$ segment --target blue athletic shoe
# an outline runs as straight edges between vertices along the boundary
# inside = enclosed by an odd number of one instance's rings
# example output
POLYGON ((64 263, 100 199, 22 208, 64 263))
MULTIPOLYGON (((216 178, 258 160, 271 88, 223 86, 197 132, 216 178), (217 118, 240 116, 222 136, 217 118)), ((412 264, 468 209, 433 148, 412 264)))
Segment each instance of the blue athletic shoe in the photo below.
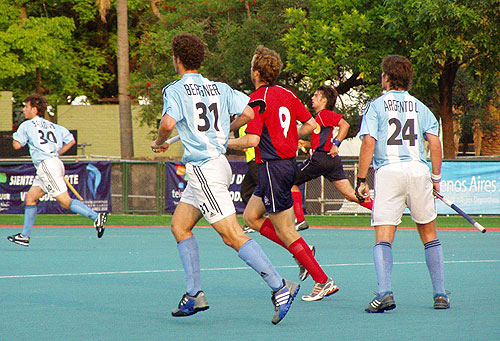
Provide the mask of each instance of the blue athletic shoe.
POLYGON ((434 306, 433 304, 434 309, 449 309, 450 307, 450 301, 447 295, 439 293, 434 296, 434 306))
POLYGON ((378 294, 370 303, 365 309, 366 312, 371 313, 382 313, 386 311, 392 310, 396 308, 396 303, 395 305, 394 297, 392 291, 388 291, 383 294, 378 294))
POLYGON ((172 316, 176 317, 180 317, 189 316, 195 314, 200 311, 203 311, 209 309, 209 306, 203 291, 198 291, 196 295, 192 296, 188 294, 184 294, 177 308, 172 312, 172 316))
POLYGON ((289 310, 292 303, 300 288, 299 284, 284 279, 284 286, 272 294, 272 301, 275 308, 275 313, 271 322, 276 325, 285 317, 289 310))

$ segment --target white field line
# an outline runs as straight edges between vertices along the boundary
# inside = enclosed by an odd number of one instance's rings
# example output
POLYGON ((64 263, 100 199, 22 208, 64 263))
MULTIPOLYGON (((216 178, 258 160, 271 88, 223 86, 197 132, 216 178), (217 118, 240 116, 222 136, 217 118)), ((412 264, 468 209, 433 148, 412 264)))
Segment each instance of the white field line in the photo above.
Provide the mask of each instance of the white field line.
MULTIPOLYGON (((34 278, 60 277, 79 276, 92 276, 115 275, 141 274, 158 273, 167 273, 184 272, 184 269, 166 269, 162 270, 147 270, 125 271, 94 272, 70 273, 42 274, 9 275, 0 275, 0 279, 11 279, 34 278)), ((444 264, 478 263, 500 263, 500 260, 491 259, 493 260, 463 260, 445 261, 444 264)), ((373 263, 356 263, 334 264, 322 264, 321 267, 345 267, 368 266, 373 266, 373 263)), ((201 271, 225 271, 246 270, 250 270, 252 269, 246 266, 244 267, 208 268, 202 268, 201 271)), ((426 264, 422 261, 417 261, 413 262, 394 262, 394 265, 403 265, 426 264)), ((288 265, 284 266, 274 266, 278 269, 289 268, 295 268, 297 265, 288 265)))

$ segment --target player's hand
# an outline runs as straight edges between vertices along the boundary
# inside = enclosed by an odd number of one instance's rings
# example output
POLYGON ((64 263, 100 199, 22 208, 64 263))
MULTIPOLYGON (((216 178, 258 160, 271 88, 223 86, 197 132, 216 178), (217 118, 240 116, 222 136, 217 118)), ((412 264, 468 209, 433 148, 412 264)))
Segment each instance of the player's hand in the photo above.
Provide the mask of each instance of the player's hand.
POLYGON ((154 153, 158 153, 167 151, 168 147, 169 149, 169 144, 167 143, 166 142, 160 145, 157 144, 156 141, 153 141, 151 144, 151 148, 154 153))
POLYGON ((328 154, 333 157, 337 156, 339 152, 338 148, 339 147, 334 144, 333 144, 328 154))
POLYGON ((367 183, 366 182, 366 178, 359 178, 358 176, 355 190, 355 194, 360 203, 363 203, 369 195, 369 187, 367 183))
POLYGON ((440 193, 440 183, 438 182, 433 182, 433 193, 435 192, 440 193))
POLYGON ((304 140, 299 139, 298 142, 298 149, 299 149, 306 154, 307 154, 306 143, 304 140))

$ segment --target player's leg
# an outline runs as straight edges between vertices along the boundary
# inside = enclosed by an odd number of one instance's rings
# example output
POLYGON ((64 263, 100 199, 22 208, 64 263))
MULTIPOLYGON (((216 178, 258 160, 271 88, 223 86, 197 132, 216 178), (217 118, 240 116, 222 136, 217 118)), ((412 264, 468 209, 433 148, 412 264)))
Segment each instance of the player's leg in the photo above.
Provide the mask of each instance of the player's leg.
POLYGON ((258 165, 255 160, 248 163, 248 170, 241 184, 241 198, 246 207, 247 203, 248 205, 249 200, 252 195, 257 184, 257 173, 258 165))
POLYGON ((75 213, 82 215, 94 221, 94 226, 96 229, 98 238, 101 238, 104 232, 104 225, 107 219, 107 213, 97 213, 91 209, 79 200, 71 198, 68 193, 66 184, 64 180, 65 170, 62 161, 58 158, 52 158, 43 161, 38 165, 37 174, 43 184, 43 189, 55 198, 63 208, 68 209, 75 213))
MULTIPOLYGON (((275 325, 285 317, 295 296, 300 288, 298 284, 288 281, 284 281, 274 268, 266 255, 257 243, 244 234, 237 220, 233 202, 228 190, 231 178, 231 169, 225 157, 222 155, 218 158, 210 161, 200 167, 195 167, 188 164, 186 168, 186 172, 190 180, 188 187, 185 192, 189 189, 196 201, 201 213, 220 235, 225 243, 237 251, 239 257, 260 275, 273 291, 273 300, 275 307, 275 314, 272 321, 275 325)), ((183 194, 182 200, 186 199, 183 194)))
POLYGON ((282 287, 282 277, 278 274, 265 254, 257 242, 250 238, 241 230, 235 214, 233 214, 219 221, 212 223, 212 225, 222 238, 225 244, 231 247, 237 252, 239 257, 243 260, 258 273, 259 273, 273 291, 277 290, 282 287))
POLYGON ((373 202, 370 198, 361 203, 357 197, 356 198, 355 192, 351 184, 348 179, 343 179, 341 180, 337 180, 333 181, 334 186, 336 187, 339 192, 343 195, 345 199, 351 201, 351 202, 355 202, 362 206, 371 210, 372 210, 373 206, 373 202))
POLYGON ((37 213, 37 202, 45 193, 39 185, 38 186, 35 181, 26 195, 25 202, 24 224, 22 232, 11 236, 6 237, 8 240, 14 243, 25 246, 29 246, 30 236, 33 228, 37 213))
POLYGON ((197 242, 192 232, 192 230, 196 223, 202 216, 200 210, 190 204, 181 201, 175 209, 172 221, 171 231, 177 242, 177 248, 184 269, 186 282, 186 292, 181 299, 177 308, 172 311, 172 316, 176 317, 189 316, 201 311, 209 309, 208 303, 204 293, 201 289, 201 279, 199 250, 197 242))
POLYGON ((343 195, 345 199, 350 201, 355 202, 362 206, 371 210, 373 205, 373 203, 371 199, 365 201, 361 203, 357 197, 355 196, 355 192, 345 173, 340 156, 336 156, 332 158, 330 155, 325 155, 325 153, 322 153, 321 158, 318 158, 323 167, 323 174, 328 180, 332 182, 337 189, 343 195))
POLYGON ((292 191, 293 207, 296 219, 295 225, 297 231, 305 230, 305 229, 309 228, 309 226, 305 219, 304 211, 303 208, 302 203, 303 199, 302 194, 298 186, 294 185, 291 190, 292 191))
POLYGON ((435 221, 437 214, 434 198, 432 192, 433 188, 428 167, 418 162, 412 163, 410 169, 411 174, 410 181, 410 186, 413 190, 409 191, 408 206, 411 212, 412 218, 415 222, 421 239, 424 245, 426 262, 432 283, 434 295, 434 309, 446 309, 450 307, 449 298, 447 297, 444 285, 444 259, 442 246, 436 232, 435 221))
POLYGON ((295 182, 291 190, 292 192, 293 206, 296 219, 295 226, 297 231, 305 230, 310 227, 305 219, 304 211, 302 205, 303 199, 302 194, 298 186, 316 178, 320 175, 317 168, 317 162, 315 162, 315 158, 314 154, 304 161, 298 166, 298 170, 295 182))
POLYGON ((251 228, 257 231, 260 231, 266 219, 265 214, 266 214, 266 210, 261 197, 259 193, 259 188, 258 185, 256 191, 250 198, 245 208, 243 215, 244 220, 247 225, 251 228))
POLYGON ((424 245, 426 262, 430 276, 433 288, 434 306, 435 309, 446 309, 450 307, 448 297, 444 285, 444 259, 442 246, 437 236, 435 226, 435 220, 426 224, 416 224, 422 241, 424 245))
POLYGON ((378 286, 377 295, 364 310, 371 313, 378 313, 396 308, 391 286, 393 258, 392 251, 392 245, 397 225, 401 223, 401 217, 406 206, 406 201, 407 186, 405 180, 405 176, 399 165, 388 165, 379 169, 375 175, 375 191, 376 195, 374 199, 371 223, 375 230, 375 244, 372 251, 378 286))
POLYGON ((55 197, 56 199, 63 208, 68 209, 74 213, 81 215, 90 219, 94 222, 94 226, 96 229, 98 238, 101 238, 104 232, 104 225, 107 220, 107 213, 98 213, 91 209, 81 201, 77 199, 72 199, 69 195, 67 190, 55 197))
POLYGON ((273 324, 279 323, 286 315, 292 303, 300 288, 297 283, 283 279, 275 269, 271 262, 258 243, 244 234, 234 214, 212 224, 214 228, 221 236, 224 242, 238 252, 238 256, 258 274, 259 274, 272 290, 272 300, 275 307, 275 313, 272 319, 273 324))
MULTIPOLYGON (((247 206, 252 195, 257 185, 257 172, 258 166, 257 161, 253 160, 248 163, 248 170, 242 182, 241 187, 241 196, 243 203, 247 206)), ((243 227, 243 231, 247 233, 252 233, 257 231, 251 228, 246 223, 243 227)))

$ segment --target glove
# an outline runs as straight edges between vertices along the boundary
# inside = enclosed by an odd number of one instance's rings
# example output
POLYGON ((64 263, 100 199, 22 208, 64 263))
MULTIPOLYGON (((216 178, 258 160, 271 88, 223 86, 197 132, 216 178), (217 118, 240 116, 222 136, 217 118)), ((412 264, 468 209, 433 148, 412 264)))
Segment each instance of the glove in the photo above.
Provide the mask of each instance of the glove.
POLYGON ((364 192, 366 187, 366 178, 359 178, 358 176, 357 181, 357 182, 355 190, 355 194, 360 203, 363 203, 365 200, 365 196, 364 192))

